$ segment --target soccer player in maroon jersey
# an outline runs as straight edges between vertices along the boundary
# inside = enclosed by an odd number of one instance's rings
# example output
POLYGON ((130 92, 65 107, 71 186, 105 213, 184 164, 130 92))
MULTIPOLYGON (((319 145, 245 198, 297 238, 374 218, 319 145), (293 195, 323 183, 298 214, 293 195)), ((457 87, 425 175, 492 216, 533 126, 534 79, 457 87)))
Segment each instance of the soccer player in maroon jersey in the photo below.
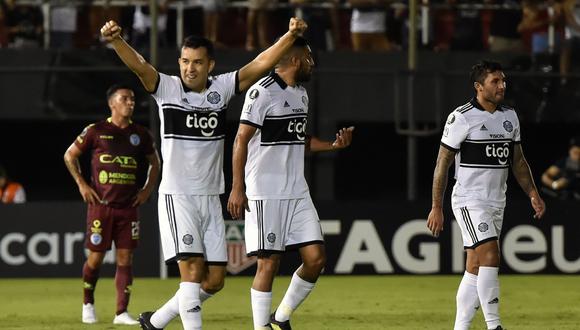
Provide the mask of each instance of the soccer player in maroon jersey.
POLYGON ((64 157, 65 164, 77 184, 83 200, 88 204, 85 247, 90 251, 88 258, 83 267, 84 295, 82 318, 83 323, 97 323, 94 305, 94 292, 99 275, 99 270, 106 252, 115 241, 117 267, 115 279, 117 293, 117 308, 113 324, 135 325, 139 323, 128 314, 127 309, 133 277, 132 272, 132 257, 139 240, 139 223, 138 206, 146 202, 156 185, 160 169, 160 161, 150 132, 144 127, 131 121, 135 103, 134 93, 128 86, 114 85, 107 90, 108 105, 111 111, 111 116, 105 120, 87 126, 66 151, 64 157), (91 164, 90 183, 86 182, 81 173, 79 158, 83 154, 91 154, 91 164), (143 186, 139 185, 138 175, 144 166, 148 166, 147 178, 143 186))

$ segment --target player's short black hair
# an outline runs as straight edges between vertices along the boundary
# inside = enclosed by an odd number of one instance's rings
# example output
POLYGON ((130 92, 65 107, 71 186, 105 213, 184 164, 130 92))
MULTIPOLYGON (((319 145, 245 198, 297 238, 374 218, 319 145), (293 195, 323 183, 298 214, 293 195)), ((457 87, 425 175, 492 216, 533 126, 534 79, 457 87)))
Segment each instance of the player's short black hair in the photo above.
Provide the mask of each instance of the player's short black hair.
POLYGON ((482 60, 475 64, 472 68, 470 74, 470 79, 472 83, 478 82, 482 85, 488 73, 499 71, 503 71, 501 64, 497 62, 486 60, 482 60))
POLYGON ((208 56, 210 59, 214 59, 214 46, 212 42, 208 39, 200 36, 194 35, 193 35, 186 37, 183 41, 181 49, 182 48, 189 48, 196 49, 202 47, 206 48, 208 56))
POLYGON ((127 89, 133 91, 133 88, 126 84, 114 84, 107 89, 106 94, 106 99, 108 100, 119 90, 123 89, 127 89))

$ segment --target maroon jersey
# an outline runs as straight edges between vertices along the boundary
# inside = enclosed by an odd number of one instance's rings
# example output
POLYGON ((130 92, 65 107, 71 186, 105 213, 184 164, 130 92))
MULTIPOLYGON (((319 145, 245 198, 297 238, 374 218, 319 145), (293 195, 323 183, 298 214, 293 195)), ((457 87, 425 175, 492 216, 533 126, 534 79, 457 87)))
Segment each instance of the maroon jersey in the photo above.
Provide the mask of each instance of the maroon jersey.
POLYGON ((75 145, 84 153, 92 152, 91 165, 91 184, 105 205, 115 208, 122 208, 131 206, 137 193, 142 186, 137 176, 145 170, 142 168, 149 165, 145 156, 154 153, 153 137, 145 127, 132 122, 127 128, 119 128, 111 122, 111 117, 106 120, 87 126, 75 141, 75 145))

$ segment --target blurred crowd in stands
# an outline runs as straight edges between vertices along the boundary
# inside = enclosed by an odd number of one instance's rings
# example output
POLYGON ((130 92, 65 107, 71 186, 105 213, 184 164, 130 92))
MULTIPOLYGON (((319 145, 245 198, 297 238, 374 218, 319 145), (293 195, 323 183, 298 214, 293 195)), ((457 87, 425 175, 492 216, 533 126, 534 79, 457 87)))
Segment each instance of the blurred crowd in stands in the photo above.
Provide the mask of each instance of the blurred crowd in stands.
MULTIPOLYGON (((175 41, 176 7, 179 3, 185 7, 183 18, 184 34, 204 35, 216 43, 218 48, 244 48, 248 50, 262 49, 268 46, 278 34, 284 31, 288 16, 302 16, 311 26, 308 36, 318 50, 352 49, 356 51, 396 51, 406 48, 408 36, 408 1, 364 0, 200 0, 158 0, 158 19, 159 43, 161 47, 175 47, 180 43, 175 41)), ((419 9, 418 30, 428 28, 429 39, 420 43, 421 47, 437 51, 458 50, 481 51, 508 51, 536 53, 556 53, 562 55, 562 73, 567 72, 570 66, 571 52, 580 48, 580 1, 576 0, 483 0, 418 0, 419 4, 428 6, 428 24, 422 24, 420 15, 426 13, 419 9), (548 42, 551 32, 553 43, 548 42)), ((45 28, 49 29, 50 48, 82 48, 101 47, 98 37, 99 28, 106 19, 115 19, 124 27, 126 39, 137 47, 148 47, 148 35, 151 24, 148 1, 132 1, 48 0, 0 0, 0 46, 5 47, 43 47, 45 28)))

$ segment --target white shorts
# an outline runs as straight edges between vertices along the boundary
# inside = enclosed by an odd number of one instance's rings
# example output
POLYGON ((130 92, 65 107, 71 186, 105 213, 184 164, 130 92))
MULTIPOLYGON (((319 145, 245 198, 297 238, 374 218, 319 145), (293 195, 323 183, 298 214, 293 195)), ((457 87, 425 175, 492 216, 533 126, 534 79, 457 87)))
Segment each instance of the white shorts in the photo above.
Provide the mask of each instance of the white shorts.
POLYGON ((463 244, 465 249, 472 249, 488 241, 494 240, 498 240, 500 235, 503 222, 504 208, 493 207, 489 206, 464 206, 466 207, 454 208, 453 211, 456 220, 462 232, 463 244))
POLYGON ((158 213, 160 234, 165 262, 168 263, 190 257, 204 257, 207 264, 227 265, 227 254, 225 234, 225 227, 219 195, 168 195, 159 193, 158 202, 158 213))
POLYGON ((248 200, 250 212, 245 211, 245 240, 247 256, 259 255, 258 256, 282 252, 313 244, 320 244, 324 243, 318 215, 311 198, 307 197, 300 199, 274 200, 248 200))

